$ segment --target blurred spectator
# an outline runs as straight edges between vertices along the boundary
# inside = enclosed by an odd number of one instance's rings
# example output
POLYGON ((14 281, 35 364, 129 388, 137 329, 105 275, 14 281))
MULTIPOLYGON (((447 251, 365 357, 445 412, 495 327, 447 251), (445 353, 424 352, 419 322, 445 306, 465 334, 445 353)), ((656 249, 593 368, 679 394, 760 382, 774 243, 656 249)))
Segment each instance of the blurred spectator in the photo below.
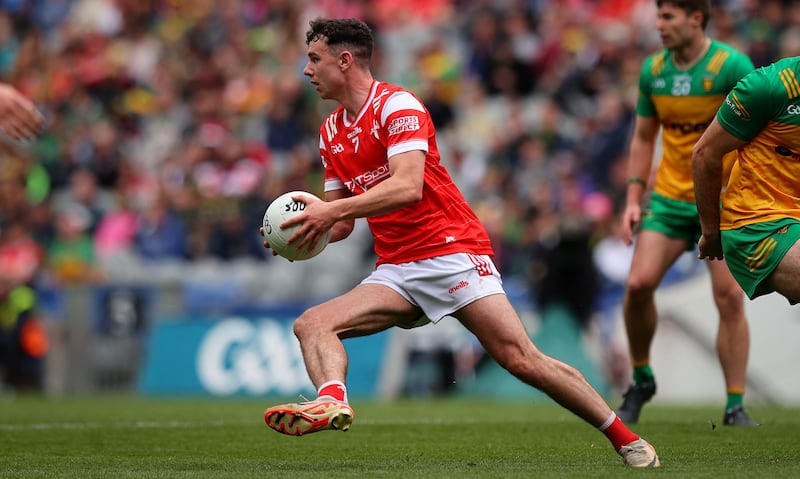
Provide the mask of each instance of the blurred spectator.
POLYGON ((49 347, 49 342, 43 325, 36 315, 36 292, 28 286, 20 283, 14 278, 1 274, 0 279, 0 380, 2 384, 18 391, 39 391, 43 390, 44 364, 49 347))
POLYGON ((181 218, 169 208, 169 204, 163 195, 158 195, 148 204, 143 205, 141 213, 136 218, 136 230, 133 235, 133 244, 135 253, 145 262, 156 262, 164 260, 182 260, 188 258, 187 238, 189 234, 181 218))
POLYGON ((587 138, 579 147, 587 155, 588 163, 588 168, 597 187, 609 192, 613 187, 611 175, 614 163, 623 160, 628 151, 626 147, 633 123, 634 114, 624 102, 620 91, 612 89, 607 89, 598 93, 597 104, 597 111, 592 115, 587 116, 585 125, 587 138))
POLYGON ((93 221, 91 212, 85 205, 78 203, 71 203, 57 208, 55 212, 55 236, 46 253, 46 266, 59 284, 72 284, 95 283, 101 280, 103 276, 102 272, 97 269, 93 239, 90 230, 93 221))
POLYGON ((27 231, 27 226, 22 217, 6 219, 0 230, 0 380, 4 385, 20 390, 41 390, 43 383, 44 361, 49 345, 43 326, 36 315, 36 291, 31 287, 42 265, 44 253, 39 245, 27 231))
POLYGON ((55 192, 52 202, 56 211, 63 212, 76 212, 80 211, 83 216, 81 220, 82 227, 90 234, 94 233, 102 217, 115 206, 115 200, 110 190, 100 188, 95 172, 88 168, 80 168, 75 170, 70 174, 68 188, 55 192))
POLYGON ((122 255, 131 254, 133 241, 139 228, 138 213, 132 204, 133 200, 130 195, 123 191, 119 196, 113 208, 106 212, 100 219, 92 239, 94 244, 96 256, 100 260, 110 259, 122 255))
POLYGON ((592 259, 594 216, 598 213, 586 211, 593 205, 585 200, 587 193, 582 190, 580 178, 575 172, 567 171, 560 175, 557 188, 550 190, 553 194, 550 204, 539 209, 538 214, 534 221, 537 226, 532 245, 532 289, 536 294, 539 306, 543 310, 552 306, 559 306, 570 311, 579 324, 585 328, 593 314, 599 290, 598 272, 592 259))

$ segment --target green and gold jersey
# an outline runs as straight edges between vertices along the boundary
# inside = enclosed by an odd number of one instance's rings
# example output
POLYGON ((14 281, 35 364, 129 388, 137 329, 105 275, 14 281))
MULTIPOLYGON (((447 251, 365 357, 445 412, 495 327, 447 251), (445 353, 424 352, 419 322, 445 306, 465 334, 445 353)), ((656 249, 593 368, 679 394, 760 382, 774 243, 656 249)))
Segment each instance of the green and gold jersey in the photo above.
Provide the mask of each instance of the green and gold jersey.
POLYGON ((723 205, 720 229, 734 229, 750 224, 764 222, 789 217, 800 218, 800 56, 780 60, 769 66, 756 70, 742 79, 730 93, 717 114, 718 121, 728 132, 747 143, 737 151, 739 160, 731 174, 727 189, 722 197, 723 205))
MULTIPOLYGON (((748 57, 722 42, 713 41, 702 59, 689 69, 681 70, 673 63, 670 52, 666 49, 649 56, 643 64, 639 81, 639 94, 636 111, 639 116, 658 118, 661 124, 663 147, 663 155, 658 167, 654 191, 668 198, 695 203, 691 163, 692 149, 713 118, 728 93, 740 79, 753 70, 753 65, 748 57)), ((735 154, 727 160, 726 174, 730 170, 735 154)))

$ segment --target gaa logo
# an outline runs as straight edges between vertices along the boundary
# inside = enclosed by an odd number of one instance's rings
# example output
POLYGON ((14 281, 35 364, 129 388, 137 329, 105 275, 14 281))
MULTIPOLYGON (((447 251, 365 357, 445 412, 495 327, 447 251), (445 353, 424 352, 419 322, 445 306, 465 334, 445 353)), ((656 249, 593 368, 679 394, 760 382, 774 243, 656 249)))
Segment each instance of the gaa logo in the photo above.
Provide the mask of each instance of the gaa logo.
POLYGON ((800 114, 800 105, 798 105, 792 104, 787 107, 787 113, 792 115, 796 115, 800 114))
POLYGON ((339 154, 344 152, 344 148, 342 144, 338 143, 336 144, 331 146, 331 149, 334 154, 339 154))
POLYGON ((255 323, 242 318, 230 317, 218 322, 205 336, 199 348, 196 360, 196 371, 200 382, 207 392, 217 396, 228 396, 236 394, 262 395, 267 394, 292 395, 302 391, 315 390, 306 373, 299 345, 291 330, 291 323, 265 319, 255 323))

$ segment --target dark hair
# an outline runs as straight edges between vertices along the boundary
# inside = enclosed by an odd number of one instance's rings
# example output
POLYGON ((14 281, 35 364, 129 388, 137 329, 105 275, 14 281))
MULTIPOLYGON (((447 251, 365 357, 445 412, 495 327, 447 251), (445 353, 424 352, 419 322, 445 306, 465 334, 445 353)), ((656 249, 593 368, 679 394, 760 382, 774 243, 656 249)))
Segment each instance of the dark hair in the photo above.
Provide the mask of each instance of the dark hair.
POLYGON ((703 15, 702 28, 705 29, 709 21, 711 13, 711 7, 710 0, 656 0, 657 7, 660 7, 665 4, 669 4, 684 11, 688 14, 700 11, 703 15))
POLYGON ((338 51, 346 49, 350 50, 356 59, 368 65, 373 51, 373 34, 369 26, 361 20, 353 18, 345 19, 334 19, 318 18, 309 22, 310 28, 306 34, 306 45, 314 41, 324 39, 331 48, 338 51))

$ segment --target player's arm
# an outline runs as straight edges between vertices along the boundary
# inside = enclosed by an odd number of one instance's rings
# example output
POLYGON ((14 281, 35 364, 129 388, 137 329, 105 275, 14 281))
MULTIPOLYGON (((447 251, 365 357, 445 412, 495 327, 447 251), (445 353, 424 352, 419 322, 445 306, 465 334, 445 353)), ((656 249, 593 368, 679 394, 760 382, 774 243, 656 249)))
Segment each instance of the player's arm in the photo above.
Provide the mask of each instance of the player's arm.
POLYGON ((31 101, 26 98, 10 85, 0 84, 0 129, 4 130, 8 136, 15 140, 23 140, 30 139, 37 135, 42 129, 44 122, 44 118, 31 101))
POLYGON ((727 153, 740 147, 747 143, 727 131, 715 117, 693 149, 692 166, 696 203, 701 224, 702 237, 699 242, 699 258, 722 259, 723 255, 720 237, 720 192, 722 188, 723 166, 723 156, 727 153))
MULTIPOLYGON (((329 242, 334 242, 342 240, 348 237, 353 231, 355 223, 355 219, 345 219, 340 221, 337 221, 331 229, 331 234, 329 242)), ((328 191, 325 194, 325 201, 330 202, 353 196, 348 190, 343 188, 338 190, 328 191)))
POLYGON ((390 177, 378 184, 361 195, 356 195, 341 199, 335 202, 335 207, 337 211, 337 221, 374 216, 397 210, 414 203, 422 199, 426 153, 420 150, 412 150, 394 155, 388 159, 390 177))
POLYGON ((422 197, 426 153, 419 150, 413 150, 394 155, 388 159, 390 173, 390 177, 360 195, 350 195, 344 190, 337 190, 326 193, 326 201, 306 201, 306 208, 304 214, 288 220, 283 224, 287 227, 302 223, 302 227, 293 233, 290 242, 303 237, 297 247, 302 247, 306 244, 312 244, 326 231, 333 228, 331 241, 340 240, 349 235, 356 218, 363 218, 378 215, 399 209, 419 201, 422 197))
POLYGON ((636 115, 633 134, 630 147, 627 169, 628 181, 626 196, 626 204, 622 219, 622 230, 623 238, 627 244, 631 244, 634 233, 641 221, 641 200, 647 189, 647 181, 650 175, 657 136, 660 126, 658 116, 648 116, 636 115))

